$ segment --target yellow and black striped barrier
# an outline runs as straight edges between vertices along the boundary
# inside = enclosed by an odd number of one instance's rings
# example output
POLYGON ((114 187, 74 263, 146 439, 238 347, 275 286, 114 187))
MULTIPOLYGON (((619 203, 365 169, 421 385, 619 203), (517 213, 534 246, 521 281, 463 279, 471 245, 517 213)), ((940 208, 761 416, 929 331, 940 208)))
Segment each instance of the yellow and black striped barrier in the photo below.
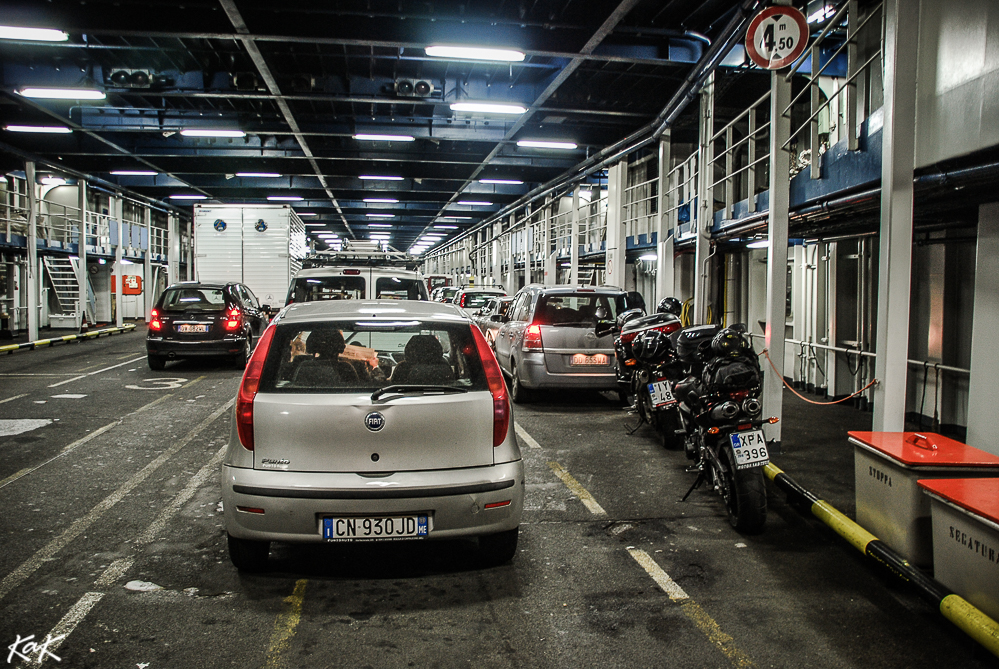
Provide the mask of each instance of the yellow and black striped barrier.
POLYGON ((781 470, 771 463, 765 466, 764 471, 777 487, 788 495, 789 501, 795 504, 809 506, 811 513, 865 555, 899 578, 916 588, 919 594, 937 608, 943 616, 993 654, 999 657, 999 624, 961 597, 926 575, 870 533, 827 502, 819 499, 796 483, 781 470))
POLYGON ((4 353, 11 354, 15 351, 25 349, 32 350, 44 346, 53 346, 58 343, 66 343, 74 341, 96 338, 102 335, 108 335, 132 331, 136 328, 136 324, 126 324, 120 327, 105 328, 91 331, 85 333, 75 334, 8 345, 4 346, 0 346, 0 353, 4 353))

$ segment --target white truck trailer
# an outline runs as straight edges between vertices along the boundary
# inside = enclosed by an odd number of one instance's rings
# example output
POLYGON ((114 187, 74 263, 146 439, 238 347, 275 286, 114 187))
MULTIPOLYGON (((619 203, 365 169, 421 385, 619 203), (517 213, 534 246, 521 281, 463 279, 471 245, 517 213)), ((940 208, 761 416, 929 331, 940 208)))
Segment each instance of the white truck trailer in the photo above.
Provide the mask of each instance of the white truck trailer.
POLYGON ((304 224, 290 205, 250 205, 244 206, 194 205, 194 220, 195 277, 201 282, 241 282, 248 286, 263 305, 268 305, 273 312, 283 306, 292 278, 302 267, 302 261, 308 253, 304 224))

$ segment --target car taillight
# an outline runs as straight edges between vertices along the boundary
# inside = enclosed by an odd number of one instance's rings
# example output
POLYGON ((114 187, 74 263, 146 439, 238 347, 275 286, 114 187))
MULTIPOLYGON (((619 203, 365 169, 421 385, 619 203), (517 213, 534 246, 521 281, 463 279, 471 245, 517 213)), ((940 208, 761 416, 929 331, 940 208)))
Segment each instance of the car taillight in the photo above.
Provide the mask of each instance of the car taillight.
POLYGON ((460 303, 460 307, 464 308, 466 303, 467 294, 463 294, 461 297, 460 303))
POLYGON ((235 331, 240 329, 241 325, 240 316, 240 312, 238 308, 234 307, 227 313, 224 325, 225 330, 230 331, 235 331))
POLYGON ((152 309, 150 315, 150 321, 148 325, 149 330, 156 332, 160 332, 163 328, 163 324, 160 318, 158 311, 156 309, 152 309))
POLYGON ((246 367, 237 396, 236 407, 236 417, 238 436, 243 447, 250 451, 254 451, 253 418, 253 402, 258 389, 263 366, 274 334, 275 325, 270 325, 263 333, 246 367))
POLYGON ((493 446, 498 447, 504 442, 508 431, 511 411, 506 387, 500 367, 493 351, 477 327, 471 327, 472 334, 478 351, 479 357, 482 362, 488 385, 493 398, 494 405, 493 446))
POLYGON ((537 324, 531 324, 526 329, 523 342, 523 350, 543 350, 543 344, 542 339, 541 326, 537 324))

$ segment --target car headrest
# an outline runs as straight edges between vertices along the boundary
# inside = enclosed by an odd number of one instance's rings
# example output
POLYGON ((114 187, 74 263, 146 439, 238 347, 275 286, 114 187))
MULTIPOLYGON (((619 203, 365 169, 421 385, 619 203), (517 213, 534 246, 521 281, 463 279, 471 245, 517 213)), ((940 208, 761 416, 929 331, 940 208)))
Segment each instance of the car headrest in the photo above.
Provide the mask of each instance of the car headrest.
POLYGON ((440 342, 432 335, 417 335, 412 337, 406 345, 405 350, 406 360, 414 363, 423 364, 432 364, 441 362, 443 357, 443 348, 440 342))

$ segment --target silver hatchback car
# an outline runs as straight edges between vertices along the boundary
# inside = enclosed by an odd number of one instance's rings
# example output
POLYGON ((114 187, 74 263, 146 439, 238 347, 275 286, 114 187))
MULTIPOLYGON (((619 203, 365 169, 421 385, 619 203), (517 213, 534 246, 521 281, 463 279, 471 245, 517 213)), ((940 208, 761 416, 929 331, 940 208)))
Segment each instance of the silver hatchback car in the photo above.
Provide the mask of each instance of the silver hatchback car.
POLYGON ((628 293, 619 288, 612 287, 528 285, 519 291, 506 314, 504 323, 495 336, 494 348, 501 367, 510 378, 510 390, 513 402, 519 403, 530 401, 537 390, 561 388, 616 390, 616 362, 612 335, 597 337, 593 331, 597 320, 614 318, 628 307, 628 293))
POLYGON ((360 301, 299 302, 283 309, 260 339, 240 384, 230 439, 222 470, 224 514, 231 560, 241 571, 265 570, 270 542, 350 542, 476 538, 485 564, 505 563, 515 555, 524 497, 524 468, 513 428, 512 409, 498 362, 478 328, 457 307, 432 302, 360 301))

